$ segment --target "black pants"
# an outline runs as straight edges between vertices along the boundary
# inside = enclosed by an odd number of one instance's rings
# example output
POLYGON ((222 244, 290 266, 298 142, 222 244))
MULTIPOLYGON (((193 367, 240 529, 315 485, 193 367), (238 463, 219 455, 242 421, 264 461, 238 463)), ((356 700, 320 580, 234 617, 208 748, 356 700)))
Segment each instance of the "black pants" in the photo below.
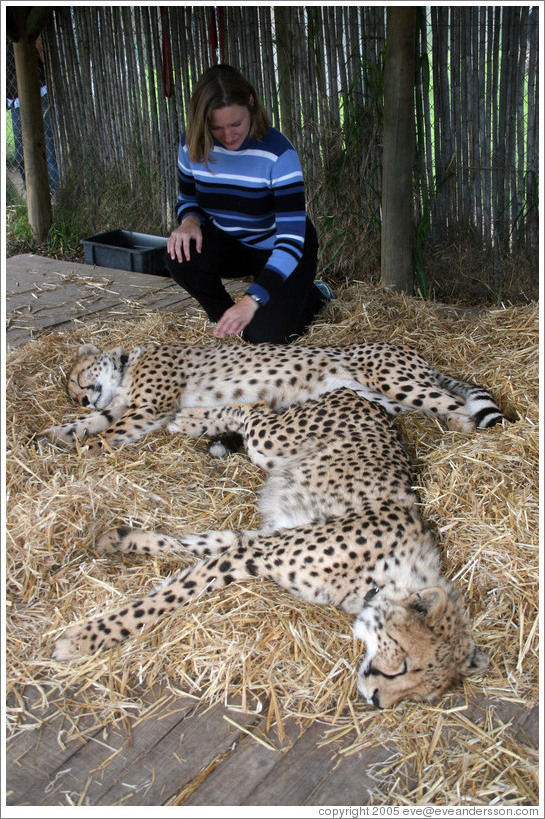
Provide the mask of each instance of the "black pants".
MULTIPOLYGON (((222 283, 222 279, 247 277, 251 276, 255 279, 266 265, 271 252, 247 247, 209 222, 202 226, 203 240, 201 254, 197 253, 192 241, 190 260, 181 263, 167 256, 167 265, 173 279, 196 299, 206 312, 211 321, 216 322, 234 302, 222 283)), ((252 343, 288 343, 303 332, 324 305, 324 299, 314 284, 317 262, 318 241, 315 229, 311 221, 307 218, 305 243, 302 258, 295 269, 266 305, 261 305, 243 332, 243 338, 252 343)))

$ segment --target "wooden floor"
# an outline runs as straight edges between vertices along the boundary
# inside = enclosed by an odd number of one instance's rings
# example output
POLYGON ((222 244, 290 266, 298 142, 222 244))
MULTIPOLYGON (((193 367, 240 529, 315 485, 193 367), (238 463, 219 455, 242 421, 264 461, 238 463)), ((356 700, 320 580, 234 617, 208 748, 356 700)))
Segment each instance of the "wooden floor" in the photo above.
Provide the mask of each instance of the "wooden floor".
MULTIPOLYGON (((99 319, 110 322, 134 318, 137 310, 185 311, 194 309, 195 301, 169 277, 149 275, 71 262, 62 262, 29 253, 9 258, 6 262, 6 338, 8 347, 12 348, 30 340, 38 333, 48 330, 77 327, 86 321, 99 319)), ((226 281, 226 289, 234 295, 243 291, 248 284, 240 280, 226 281)))
POLYGON ((274 731, 265 733, 265 719, 217 704, 207 710, 190 701, 163 695, 142 715, 135 716, 133 722, 104 731, 77 723, 85 738, 61 746, 65 722, 54 705, 44 712, 39 709, 37 692, 29 692, 28 705, 35 698, 36 730, 24 732, 8 744, 7 763, 7 806, 81 805, 94 806, 180 805, 191 806, 368 804, 371 781, 365 774, 370 765, 385 760, 395 749, 387 746, 349 757, 339 764, 329 746, 319 747, 326 727, 317 723, 302 725, 293 720, 286 723, 286 738, 281 742, 274 731))
MULTIPOLYGON (((8 740, 6 756, 6 805, 11 806, 161 806, 166 805, 205 806, 253 805, 258 806, 363 806, 372 804, 369 793, 373 783, 367 773, 371 765, 388 760, 395 748, 389 742, 340 758, 331 743, 324 741, 329 727, 316 722, 286 721, 284 739, 265 731, 265 718, 217 704, 209 709, 191 700, 156 691, 145 712, 109 729, 100 729, 80 718, 80 738, 65 743, 66 701, 56 703, 52 694, 45 711, 38 691, 28 687, 20 704, 26 728, 8 740)), ((194 303, 169 279, 52 260, 24 254, 6 261, 6 341, 10 348, 27 342, 43 331, 77 326, 91 319, 114 321, 134 316, 135 303, 147 309, 187 311, 194 303)), ((523 743, 538 747, 537 708, 530 710, 516 703, 489 702, 483 697, 464 711, 469 723, 481 724, 488 712, 503 708, 500 718, 523 743)), ((233 294, 248 286, 242 282, 229 282, 233 294)))

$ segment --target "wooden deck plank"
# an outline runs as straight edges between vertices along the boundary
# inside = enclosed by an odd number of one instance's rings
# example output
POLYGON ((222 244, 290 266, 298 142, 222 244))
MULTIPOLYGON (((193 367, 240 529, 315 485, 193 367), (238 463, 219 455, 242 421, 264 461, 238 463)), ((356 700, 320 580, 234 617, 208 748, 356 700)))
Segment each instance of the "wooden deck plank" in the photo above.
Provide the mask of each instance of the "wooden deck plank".
MULTIPOLYGON (((169 277, 143 274, 71 262, 58 261, 32 254, 22 254, 6 260, 6 339, 9 347, 13 348, 34 338, 38 333, 59 328, 79 325, 82 321, 99 319, 105 322, 133 319, 138 311, 185 311, 198 308, 197 302, 169 277)), ((246 290, 247 282, 237 279, 223 282, 227 290, 233 297, 246 290)))
POLYGON ((332 753, 327 757, 322 756, 320 769, 321 780, 311 792, 305 796, 305 801, 301 804, 310 805, 362 806, 373 804, 372 793, 377 784, 369 773, 375 765, 384 765, 387 761, 398 749, 393 742, 384 745, 367 748, 340 760, 336 760, 332 753))
POLYGON ((41 695, 33 686, 27 686, 22 697, 22 706, 25 712, 24 722, 25 728, 7 740, 6 747, 6 763, 7 805, 49 804, 46 800, 60 771, 68 766, 72 757, 83 747, 100 735, 101 730, 91 715, 81 715, 77 718, 79 737, 65 742, 71 728, 70 720, 61 712, 66 711, 69 703, 65 702, 61 711, 56 702, 56 695, 51 697, 50 703, 46 708, 42 707, 41 695))
POLYGON ((176 803, 185 807, 213 805, 224 806, 261 805, 367 805, 372 784, 368 771, 371 765, 386 761, 396 749, 393 743, 378 747, 373 747, 343 759, 335 759, 335 748, 321 744, 327 727, 316 722, 303 728, 294 720, 286 720, 284 725, 288 739, 284 748, 273 731, 266 739, 279 744, 278 753, 258 744, 250 737, 243 738, 232 755, 214 770, 188 797, 176 803))
POLYGON ((132 730, 132 748, 127 748, 114 760, 115 768, 110 763, 104 773, 108 784, 103 794, 95 796, 88 804, 101 805, 161 805, 216 759, 235 747, 243 733, 224 717, 234 718, 237 724, 246 727, 256 723, 260 719, 252 714, 233 712, 219 704, 204 712, 200 710, 180 720, 155 743, 151 735, 149 720, 132 730))
POLYGON ((6 260, 8 275, 6 279, 6 296, 31 289, 44 287, 49 288, 63 285, 66 281, 85 283, 86 279, 98 280, 102 279, 104 284, 108 282, 115 283, 126 291, 133 287, 141 285, 145 287, 152 286, 158 288, 169 286, 173 283, 169 276, 150 275, 70 261, 64 261, 29 253, 13 256, 6 260))
POLYGON ((46 792, 42 789, 43 777, 34 777, 31 787, 16 804, 51 805, 97 805, 100 799, 123 778, 123 772, 140 759, 150 750, 160 744, 165 735, 176 728, 194 708, 194 703, 188 702, 171 708, 165 713, 149 716, 129 733, 126 726, 115 725, 90 737, 87 742, 75 749, 71 756, 60 763, 53 772, 48 772, 49 785, 46 792))
POLYGON ((118 804, 160 805, 193 779, 215 759, 228 753, 245 734, 236 725, 246 728, 260 721, 261 717, 218 705, 205 709, 192 698, 166 696, 154 701, 154 693, 145 698, 150 704, 144 714, 127 721, 103 729, 96 725, 91 715, 78 717, 79 738, 65 741, 70 725, 68 719, 59 712, 54 700, 46 710, 39 708, 39 693, 30 689, 25 694, 27 716, 26 725, 31 725, 30 712, 35 714, 36 727, 21 732, 8 742, 6 760, 7 806, 113 805, 118 804))
MULTIPOLYGON (((397 750, 393 742, 361 749, 355 754, 341 758, 335 756, 335 746, 323 744, 325 727, 316 721, 303 728, 297 720, 285 719, 286 740, 282 743, 273 729, 265 736, 266 719, 216 706, 209 709, 195 708, 194 702, 172 697, 157 700, 156 707, 125 725, 114 725, 105 730, 94 728, 90 715, 77 718, 82 737, 63 744, 67 721, 57 710, 54 699, 47 710, 40 709, 39 694, 25 693, 27 715, 34 714, 37 728, 19 734, 7 745, 7 805, 182 805, 186 806, 283 805, 368 805, 373 782, 370 773, 371 766, 385 762, 397 750), (252 737, 241 730, 249 727, 252 737), (267 747, 258 741, 264 736, 267 747)), ((526 709, 519 704, 490 699, 467 703, 460 696, 454 702, 468 726, 459 728, 471 741, 473 725, 512 723, 508 731, 530 749, 539 747, 538 708, 526 709)), ((64 702, 62 711, 70 710, 64 702)), ((74 713, 79 708, 74 700, 74 713)))
MULTIPOLYGON (((266 735, 266 746, 250 736, 242 737, 234 752, 203 779, 194 790, 189 786, 189 793, 173 803, 188 806, 220 805, 229 806, 253 804, 250 797, 257 784, 263 781, 276 767, 284 755, 288 754, 292 757, 296 743, 305 729, 297 720, 289 719, 284 721, 285 738, 281 740, 274 726, 266 735)), ((256 728, 254 733, 258 737, 263 736, 266 726, 266 718, 256 728)))
POLYGON ((324 726, 315 721, 302 735, 294 746, 292 751, 278 760, 276 765, 246 794, 245 799, 241 804, 261 806, 270 805, 294 806, 327 804, 352 805, 365 805, 370 802, 367 787, 371 781, 366 775, 365 764, 369 762, 369 758, 376 762, 386 759, 392 753, 391 749, 371 748, 365 762, 355 758, 340 761, 335 759, 335 752, 330 746, 317 744, 323 739, 324 726), (356 777, 354 770, 359 773, 356 777))

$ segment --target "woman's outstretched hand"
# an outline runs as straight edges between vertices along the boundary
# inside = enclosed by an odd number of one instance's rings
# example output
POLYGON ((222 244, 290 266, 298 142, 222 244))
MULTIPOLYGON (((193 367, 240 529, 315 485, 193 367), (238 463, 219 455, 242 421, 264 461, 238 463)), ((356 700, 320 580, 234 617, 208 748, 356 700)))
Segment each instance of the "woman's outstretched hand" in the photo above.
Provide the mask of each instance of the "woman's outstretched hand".
POLYGON ((244 295, 236 304, 226 310, 214 328, 213 334, 220 339, 232 334, 240 334, 252 319, 259 306, 250 296, 244 295))

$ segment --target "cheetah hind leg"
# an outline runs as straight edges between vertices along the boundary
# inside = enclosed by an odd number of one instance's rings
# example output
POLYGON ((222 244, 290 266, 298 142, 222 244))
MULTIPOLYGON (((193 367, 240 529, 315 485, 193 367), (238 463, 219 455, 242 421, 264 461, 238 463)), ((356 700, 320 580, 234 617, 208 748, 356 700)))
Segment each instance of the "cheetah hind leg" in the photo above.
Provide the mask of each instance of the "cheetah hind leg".
POLYGON ((432 377, 440 391, 430 386, 434 395, 428 397, 422 406, 412 406, 409 402, 404 404, 375 391, 358 382, 352 382, 345 384, 369 402, 380 404, 387 413, 394 416, 412 410, 438 416, 443 419, 449 429, 466 433, 479 429, 487 428, 501 422, 505 417, 497 406, 488 392, 482 388, 453 378, 431 369, 432 377))
POLYGON ((342 386, 352 390, 361 398, 375 404, 379 404, 385 411, 388 415, 395 416, 409 411, 413 408, 389 397, 383 393, 375 391, 362 383, 357 381, 343 381, 342 386))

